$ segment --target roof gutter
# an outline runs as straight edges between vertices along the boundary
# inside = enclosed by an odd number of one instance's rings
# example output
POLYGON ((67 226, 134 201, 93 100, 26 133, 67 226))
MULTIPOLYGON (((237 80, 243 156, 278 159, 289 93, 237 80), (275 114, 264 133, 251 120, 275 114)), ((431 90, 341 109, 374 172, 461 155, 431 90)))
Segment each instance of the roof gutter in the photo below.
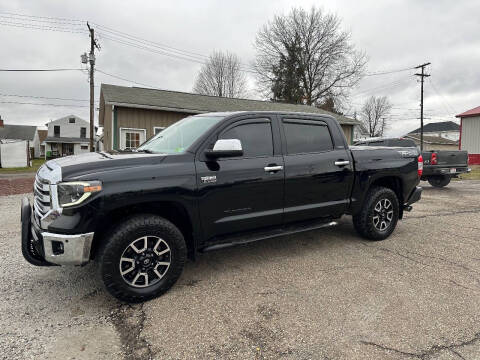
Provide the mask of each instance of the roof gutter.
MULTIPOLYGON (((180 108, 164 106, 158 106, 142 104, 129 103, 109 101, 106 101, 105 104, 120 107, 126 107, 143 109, 168 111, 181 113, 194 114, 198 114, 214 112, 219 111, 214 109, 210 110, 204 110, 192 109, 180 108)), ((350 119, 340 115, 332 113, 324 112, 326 113, 313 113, 319 115, 328 115, 334 117, 340 124, 345 125, 351 125, 353 126, 361 124, 358 120, 350 119)), ((281 112, 283 111, 277 110, 269 110, 275 112, 281 112)), ((287 110, 284 112, 293 112, 287 110)), ((234 111, 242 111, 240 110, 231 110, 234 111)), ((248 110, 242 110, 245 111, 250 111, 248 110)))
POLYGON ((118 102, 106 102, 107 105, 112 105, 122 107, 127 107, 145 109, 155 110, 159 110, 175 112, 194 114, 198 114, 211 112, 213 111, 199 110, 193 109, 177 108, 173 107, 157 106, 141 104, 124 103, 118 102))

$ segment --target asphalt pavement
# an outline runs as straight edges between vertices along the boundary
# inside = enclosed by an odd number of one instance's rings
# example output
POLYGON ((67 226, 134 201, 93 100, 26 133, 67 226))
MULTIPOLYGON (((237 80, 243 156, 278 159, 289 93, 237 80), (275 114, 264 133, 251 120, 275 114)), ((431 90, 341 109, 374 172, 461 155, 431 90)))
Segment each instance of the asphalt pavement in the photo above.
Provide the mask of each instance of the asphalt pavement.
POLYGON ((391 238, 381 242, 371 242, 360 239, 355 233, 349 217, 344 217, 336 227, 268 240, 200 255, 197 261, 188 263, 178 283, 164 296, 143 304, 125 305, 110 297, 103 289, 93 263, 83 267, 34 267, 24 261, 20 251, 20 201, 23 195, 0 196, 0 359, 354 359, 480 359, 480 181, 453 181, 447 188, 436 189, 425 183, 422 199, 398 226, 391 238))

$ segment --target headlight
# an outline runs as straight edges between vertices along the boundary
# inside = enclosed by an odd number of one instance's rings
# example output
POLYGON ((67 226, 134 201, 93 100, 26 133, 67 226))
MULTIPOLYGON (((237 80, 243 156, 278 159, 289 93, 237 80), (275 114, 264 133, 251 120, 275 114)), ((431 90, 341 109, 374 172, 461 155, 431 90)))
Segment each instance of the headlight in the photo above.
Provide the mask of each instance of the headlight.
POLYGON ((81 203, 91 195, 92 193, 102 191, 102 186, 101 182, 97 181, 93 181, 91 182, 67 182, 58 184, 58 201, 60 207, 67 207, 77 205, 81 203))

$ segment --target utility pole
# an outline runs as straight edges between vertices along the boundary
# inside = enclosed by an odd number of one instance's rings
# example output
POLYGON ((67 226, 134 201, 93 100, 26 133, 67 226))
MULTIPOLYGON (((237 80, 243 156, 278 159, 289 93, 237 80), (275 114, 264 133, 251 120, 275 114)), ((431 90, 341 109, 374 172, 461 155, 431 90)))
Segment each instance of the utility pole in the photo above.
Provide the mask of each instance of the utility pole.
POLYGON ((421 128, 420 135, 420 148, 422 152, 423 150, 423 119, 424 121, 423 114, 423 95, 424 91, 423 88, 424 82, 424 78, 430 76, 429 74, 425 74, 425 67, 431 64, 432 63, 428 62, 418 66, 414 68, 417 69, 421 68, 421 73, 417 73, 414 75, 419 76, 420 76, 421 88, 421 94, 420 111, 420 115, 421 125, 420 130, 421 128))
POLYGON ((94 55, 95 46, 98 50, 100 49, 95 39, 94 34, 94 29, 90 27, 87 21, 87 26, 89 30, 90 34, 90 52, 88 58, 90 65, 89 71, 90 93, 90 151, 94 153, 94 76, 95 54, 94 55))

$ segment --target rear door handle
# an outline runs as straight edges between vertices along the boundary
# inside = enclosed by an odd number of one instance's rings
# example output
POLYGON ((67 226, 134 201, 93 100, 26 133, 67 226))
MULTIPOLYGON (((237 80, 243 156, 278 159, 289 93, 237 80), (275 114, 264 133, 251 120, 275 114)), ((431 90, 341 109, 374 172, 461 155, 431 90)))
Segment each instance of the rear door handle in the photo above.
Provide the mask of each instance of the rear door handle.
POLYGON ((277 165, 273 166, 268 166, 264 167, 265 172, 274 172, 283 170, 283 166, 277 165))
POLYGON ((349 164, 350 162, 347 160, 338 160, 340 161, 335 161, 334 165, 335 164, 337 166, 345 166, 349 164))

